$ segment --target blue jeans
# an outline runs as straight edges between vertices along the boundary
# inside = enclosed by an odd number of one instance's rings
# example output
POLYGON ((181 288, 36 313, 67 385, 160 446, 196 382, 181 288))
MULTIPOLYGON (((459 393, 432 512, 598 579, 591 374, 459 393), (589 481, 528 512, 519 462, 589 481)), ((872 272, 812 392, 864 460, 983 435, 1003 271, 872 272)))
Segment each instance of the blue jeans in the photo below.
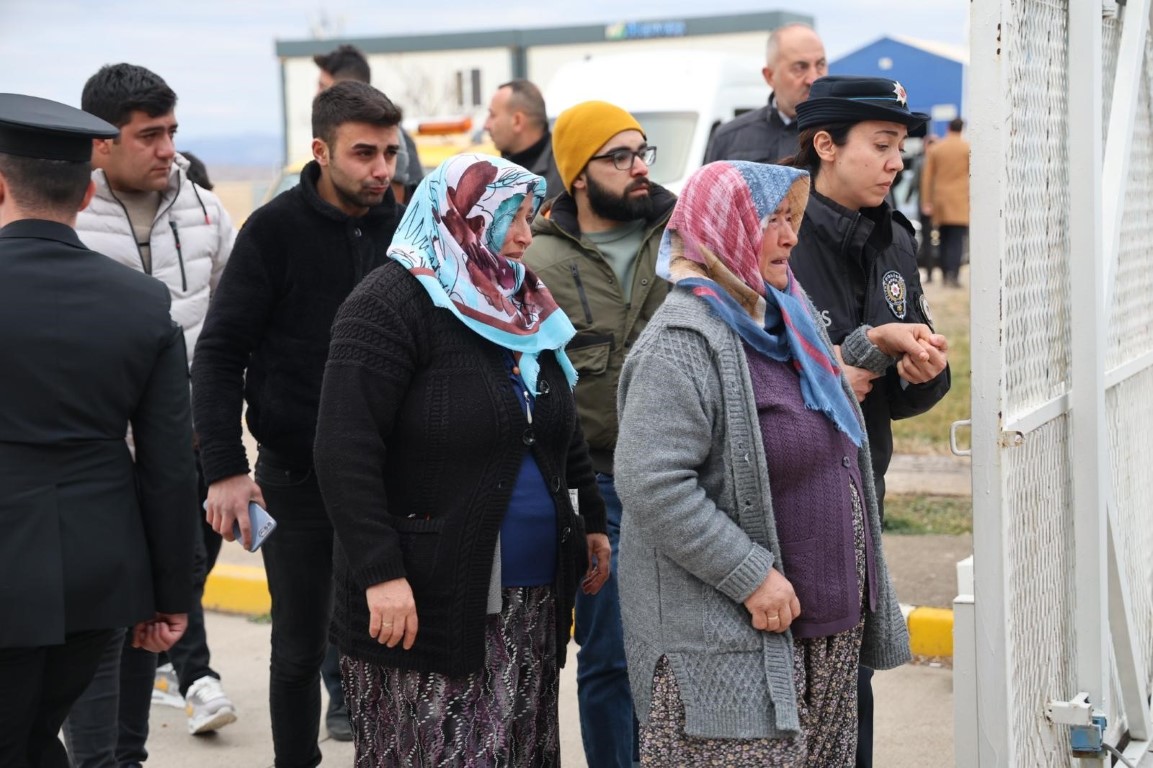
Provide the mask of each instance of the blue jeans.
POLYGON ((318 741, 321 714, 320 671, 325 656, 332 601, 332 568, 333 534, 313 468, 286 467, 265 449, 261 449, 256 468, 256 478, 277 528, 261 548, 272 605, 270 677, 270 712, 276 768, 312 768, 322 761, 318 741))
POLYGON ((575 638, 580 647, 577 656, 578 700, 583 742, 587 764, 596 768, 629 768, 639 761, 637 727, 626 663, 620 607, 617 568, 622 507, 611 475, 597 473, 597 483, 606 506, 607 530, 612 550, 612 573, 598 594, 592 597, 577 591, 575 610, 575 638))

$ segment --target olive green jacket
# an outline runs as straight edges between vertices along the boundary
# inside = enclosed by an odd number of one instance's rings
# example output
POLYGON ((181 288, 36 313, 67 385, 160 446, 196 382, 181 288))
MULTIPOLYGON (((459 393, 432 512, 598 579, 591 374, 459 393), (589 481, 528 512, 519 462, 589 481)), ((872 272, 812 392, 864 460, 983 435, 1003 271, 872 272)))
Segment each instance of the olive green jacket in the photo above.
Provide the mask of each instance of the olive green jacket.
POLYGON ((667 295, 670 284, 654 275, 660 240, 676 199, 673 194, 653 183, 650 191, 656 204, 653 217, 648 221, 634 274, 630 303, 626 304, 612 268, 596 246, 581 236, 574 199, 566 192, 557 197, 550 208, 533 222, 533 242, 524 255, 524 262, 541 278, 578 331, 565 350, 579 375, 575 395, 582 425, 596 472, 611 474, 618 431, 616 404, 618 382, 626 354, 667 295))

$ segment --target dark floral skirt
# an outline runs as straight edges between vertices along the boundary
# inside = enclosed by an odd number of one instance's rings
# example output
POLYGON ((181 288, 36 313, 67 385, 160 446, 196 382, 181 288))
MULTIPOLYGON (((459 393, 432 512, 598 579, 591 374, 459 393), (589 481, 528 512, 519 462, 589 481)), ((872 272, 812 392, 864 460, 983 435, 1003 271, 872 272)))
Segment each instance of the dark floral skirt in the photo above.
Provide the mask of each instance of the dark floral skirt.
POLYGON ((555 643, 555 600, 550 586, 502 589, 502 613, 487 618, 485 664, 481 671, 462 677, 384 667, 346 656, 341 656, 342 681, 354 733, 355 768, 409 767, 414 768, 542 768, 560 765, 558 713, 557 709, 559 677, 555 643))
MULTIPOLYGON (((641 731, 640 742, 641 765, 663 768, 712 768, 719 765, 728 768, 850 768, 854 765, 857 736, 857 679, 864 618, 854 628, 833 636, 794 640, 794 680, 801 730, 797 735, 773 739, 724 739, 691 737, 684 734, 685 714, 678 685, 666 658, 662 657, 655 670, 649 721, 641 731)), ((855 487, 851 486, 854 511, 854 530, 857 555, 858 588, 863 603, 866 573, 863 505, 855 487)))

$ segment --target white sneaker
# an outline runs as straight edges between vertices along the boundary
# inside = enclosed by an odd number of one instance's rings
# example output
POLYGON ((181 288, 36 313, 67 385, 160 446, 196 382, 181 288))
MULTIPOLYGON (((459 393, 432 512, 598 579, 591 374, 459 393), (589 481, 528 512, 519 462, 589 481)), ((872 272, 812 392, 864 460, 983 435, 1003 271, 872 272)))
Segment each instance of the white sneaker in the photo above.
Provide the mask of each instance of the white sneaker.
POLYGON ((186 702, 185 710, 188 717, 188 729, 190 734, 196 735, 212 732, 235 721, 237 717, 234 705, 224 692, 218 679, 210 676, 200 678, 189 687, 185 698, 186 702))
POLYGON ((180 695, 178 678, 171 663, 167 663, 158 667, 155 674, 152 696, 152 703, 183 709, 185 705, 184 698, 180 695))

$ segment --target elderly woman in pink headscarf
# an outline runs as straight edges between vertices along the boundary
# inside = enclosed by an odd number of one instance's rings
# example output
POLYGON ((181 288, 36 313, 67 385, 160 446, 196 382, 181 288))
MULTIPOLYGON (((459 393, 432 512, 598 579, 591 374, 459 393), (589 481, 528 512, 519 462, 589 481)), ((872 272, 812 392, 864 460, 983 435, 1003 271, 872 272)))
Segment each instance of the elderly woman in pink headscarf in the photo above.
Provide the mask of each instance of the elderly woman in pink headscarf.
POLYGON ((620 435, 616 456, 617 480, 623 506, 619 568, 628 665, 641 731, 642 766, 852 766, 856 741, 857 660, 883 670, 910 659, 907 631, 882 557, 880 524, 862 416, 814 309, 790 272, 789 260, 808 198, 808 175, 803 171, 743 161, 704 165, 686 184, 663 238, 659 272, 675 286, 634 347, 624 367, 619 393, 620 435))

